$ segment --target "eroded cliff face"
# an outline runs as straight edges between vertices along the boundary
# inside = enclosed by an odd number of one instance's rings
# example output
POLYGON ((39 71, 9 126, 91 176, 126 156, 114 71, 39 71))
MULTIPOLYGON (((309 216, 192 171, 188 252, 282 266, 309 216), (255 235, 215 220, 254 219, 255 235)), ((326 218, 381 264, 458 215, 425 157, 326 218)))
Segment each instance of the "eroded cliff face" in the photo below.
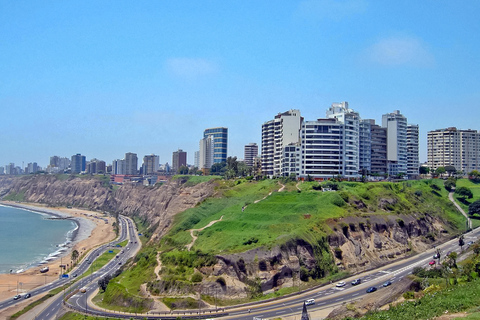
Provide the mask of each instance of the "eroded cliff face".
POLYGON ((428 215, 417 215, 403 215, 371 216, 367 218, 347 217, 328 224, 333 231, 328 237, 328 241, 337 265, 340 270, 346 270, 353 273, 377 267, 404 257, 415 252, 421 252, 432 248, 437 241, 442 241, 451 237, 447 224, 428 215))
POLYGON ((184 179, 176 179, 164 184, 153 187, 147 187, 140 185, 120 185, 116 190, 106 182, 96 178, 88 177, 63 176, 45 175, 37 175, 35 176, 11 177, 0 177, 0 197, 10 194, 19 195, 22 201, 47 204, 53 206, 67 206, 82 207, 98 211, 104 211, 112 213, 118 213, 130 216, 136 215, 151 225, 156 226, 152 238, 154 240, 162 236, 170 226, 172 217, 178 213, 193 207, 206 198, 214 194, 215 181, 202 183, 194 186, 187 186, 184 179))

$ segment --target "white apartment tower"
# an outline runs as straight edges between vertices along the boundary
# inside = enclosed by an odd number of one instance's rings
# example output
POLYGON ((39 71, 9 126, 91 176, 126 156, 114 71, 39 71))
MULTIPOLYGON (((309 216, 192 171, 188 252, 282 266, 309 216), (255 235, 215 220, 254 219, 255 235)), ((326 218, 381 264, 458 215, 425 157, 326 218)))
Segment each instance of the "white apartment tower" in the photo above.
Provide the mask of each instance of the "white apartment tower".
POLYGON ((212 135, 208 135, 199 141, 199 165, 198 167, 200 170, 205 169, 210 169, 214 163, 214 140, 212 135))
POLYGON ((467 174, 474 170, 480 170, 480 132, 473 130, 460 130, 454 127, 430 131, 427 135, 427 164, 431 169, 435 170, 439 167, 454 166, 458 171, 462 171, 467 174))
POLYGON ((293 109, 282 113, 277 114, 274 119, 264 123, 262 126, 262 170, 263 174, 272 177, 278 176, 282 175, 283 152, 285 147, 290 144, 299 142, 299 132, 302 120, 299 110, 293 109))
POLYGON ((387 128, 387 169, 389 175, 396 175, 400 173, 407 174, 407 118, 402 115, 397 109, 396 111, 382 115, 382 127, 387 128))
POLYGON ((342 153, 343 162, 342 175, 346 177, 353 177, 358 176, 359 168, 359 162, 360 140, 359 136, 360 128, 360 117, 358 113, 348 107, 348 102, 343 102, 339 103, 333 103, 326 113, 328 119, 335 119, 343 125, 343 132, 342 143, 340 145, 342 153))
POLYGON ((410 124, 407 127, 407 174, 409 178, 415 178, 419 176, 419 169, 420 165, 419 160, 419 126, 410 124))

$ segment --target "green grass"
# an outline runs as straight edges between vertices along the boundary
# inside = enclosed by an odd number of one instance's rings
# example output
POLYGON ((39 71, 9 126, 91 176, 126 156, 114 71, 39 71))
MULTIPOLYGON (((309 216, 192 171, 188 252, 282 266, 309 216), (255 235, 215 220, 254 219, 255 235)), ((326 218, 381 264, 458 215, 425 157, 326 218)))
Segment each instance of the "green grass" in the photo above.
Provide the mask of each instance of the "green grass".
POLYGON ((11 192, 6 196, 2 199, 8 201, 12 201, 25 202, 25 192, 26 191, 22 190, 21 191, 17 193, 18 192, 11 192))
POLYGON ((380 320, 387 319, 391 320, 418 319, 416 320, 430 319, 437 317, 445 313, 469 312, 470 311, 474 312, 469 319, 478 319, 479 315, 480 297, 478 293, 480 289, 480 279, 448 288, 434 293, 425 295, 423 298, 412 301, 408 301, 393 307, 386 311, 373 312, 359 319, 370 320, 380 320))
POLYGON ((107 288, 106 292, 98 296, 95 300, 100 307, 113 310, 137 313, 147 311, 151 300, 141 296, 140 287, 143 283, 147 283, 155 279, 154 269, 157 264, 156 257, 157 251, 151 247, 145 247, 139 252, 132 264, 117 277, 111 280, 107 288))
POLYGON ((200 183, 207 182, 213 179, 220 179, 220 177, 218 176, 204 176, 184 175, 177 175, 172 178, 174 180, 180 179, 184 181, 184 185, 187 186, 194 186, 200 183))
POLYGON ((327 233, 324 227, 326 221, 352 215, 358 216, 408 214, 427 214, 441 218, 451 231, 465 229, 465 218, 459 213, 448 199, 448 192, 444 189, 441 180, 428 180, 399 183, 362 183, 346 182, 340 183, 341 190, 332 192, 323 192, 312 189, 319 182, 306 182, 299 184, 300 192, 290 187, 295 184, 288 184, 291 191, 275 192, 264 200, 256 203, 270 192, 279 189, 279 185, 273 179, 259 182, 223 182, 217 189, 223 193, 223 197, 208 199, 198 206, 177 215, 172 230, 165 238, 166 247, 175 247, 179 249, 191 242, 190 229, 198 229, 223 216, 223 220, 198 233, 198 239, 191 249, 206 252, 222 252, 233 253, 260 246, 271 246, 296 238, 302 238, 311 233, 327 233), (395 204, 380 205, 384 199, 392 200, 395 204), (243 213, 242 207, 247 205, 243 213))
POLYGON ((129 241, 127 240, 125 240, 121 242, 117 245, 121 245, 119 246, 124 247, 128 244, 129 241))

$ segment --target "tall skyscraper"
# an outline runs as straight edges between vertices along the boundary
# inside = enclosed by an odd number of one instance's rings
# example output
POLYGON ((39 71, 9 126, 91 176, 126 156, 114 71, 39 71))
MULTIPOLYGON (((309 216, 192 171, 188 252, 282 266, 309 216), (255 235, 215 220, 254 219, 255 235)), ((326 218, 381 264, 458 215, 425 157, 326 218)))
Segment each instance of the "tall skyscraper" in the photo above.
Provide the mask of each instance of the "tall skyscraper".
POLYGON ((77 174, 82 172, 85 171, 86 167, 86 157, 80 154, 76 154, 71 157, 71 173, 73 174, 77 174))
POLYGON ((359 170, 366 170, 368 174, 371 172, 372 168, 372 127, 375 123, 375 121, 371 119, 361 119, 359 126, 359 170))
POLYGON ((224 127, 217 127, 215 128, 209 128, 204 131, 204 138, 212 137, 213 145, 213 163, 217 163, 226 162, 227 158, 228 138, 228 128, 224 127))
POLYGON ((130 153, 128 153, 125 154, 125 174, 128 175, 137 175, 138 173, 138 161, 137 154, 128 152, 130 153))
POLYGON ((159 170, 159 156, 157 155, 152 154, 150 155, 145 155, 143 159, 143 161, 142 170, 144 175, 149 175, 153 174, 159 170))
POLYGON ((407 174, 407 118, 402 115, 399 110, 397 110, 391 113, 385 114, 382 117, 382 126, 387 129, 387 169, 389 175, 396 175, 402 173, 407 174))
POLYGON ((267 176, 272 177, 282 175, 282 160, 284 149, 286 146, 300 141, 299 133, 301 126, 302 119, 299 110, 294 109, 281 113, 277 114, 274 119, 264 123, 262 126, 262 156, 261 160, 262 164, 262 173, 267 176))
POLYGON ((339 123, 343 124, 343 138, 342 136, 343 146, 342 154, 343 162, 342 175, 349 177, 353 177, 358 176, 359 168, 359 151, 360 141, 359 137, 360 127, 359 129, 360 118, 359 114, 352 109, 350 109, 347 102, 342 102, 340 103, 333 103, 327 111, 327 118, 336 119, 339 123))
POLYGON ((427 164, 430 169, 435 170, 439 167, 453 166, 458 171, 462 171, 467 174, 474 170, 480 170, 480 132, 473 130, 461 130, 454 127, 450 127, 445 129, 439 129, 428 132, 427 137, 427 164))
POLYGON ((420 165, 419 160, 419 126, 410 124, 407 127, 407 174, 409 178, 415 178, 419 176, 419 169, 420 165))
POLYGON ((126 173, 126 163, 125 159, 117 159, 112 162, 112 174, 121 175, 125 175, 126 173))
POLYGON ((382 175, 387 174, 387 129, 378 125, 373 121, 370 128, 371 132, 371 174, 380 174, 382 175))
POLYGON ((205 137, 199 141, 199 167, 197 167, 201 170, 209 170, 212 166, 214 162, 213 159, 214 159, 214 155, 213 136, 207 136, 205 137))
POLYGON ((195 151, 194 156, 194 165, 196 168, 200 168, 200 153, 199 151, 195 151))
POLYGON ((179 150, 173 152, 172 159, 172 170, 176 172, 177 172, 180 167, 182 166, 186 166, 187 164, 187 153, 181 149, 177 149, 179 150))
POLYGON ((252 167, 254 163, 254 158, 258 156, 258 145, 255 143, 250 143, 247 145, 245 145, 244 150, 244 160, 246 165, 250 167, 252 167))

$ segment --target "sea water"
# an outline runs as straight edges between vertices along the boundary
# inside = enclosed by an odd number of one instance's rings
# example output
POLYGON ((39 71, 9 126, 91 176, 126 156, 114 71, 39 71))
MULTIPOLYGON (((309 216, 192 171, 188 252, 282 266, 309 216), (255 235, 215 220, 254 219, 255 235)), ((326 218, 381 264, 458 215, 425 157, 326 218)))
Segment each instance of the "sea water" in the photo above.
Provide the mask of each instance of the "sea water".
POLYGON ((66 246, 70 243, 73 234, 78 225, 72 220, 51 220, 52 216, 23 209, 4 206, 0 206, 0 273, 13 273, 20 272, 28 268, 54 259, 58 257, 67 250, 66 246))

